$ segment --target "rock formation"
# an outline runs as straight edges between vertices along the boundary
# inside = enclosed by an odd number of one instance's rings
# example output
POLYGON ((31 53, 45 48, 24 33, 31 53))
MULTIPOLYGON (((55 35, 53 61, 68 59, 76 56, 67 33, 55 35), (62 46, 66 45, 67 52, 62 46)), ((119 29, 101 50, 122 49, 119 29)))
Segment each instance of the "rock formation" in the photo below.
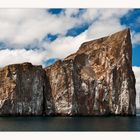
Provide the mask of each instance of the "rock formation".
POLYGON ((52 105, 53 105, 50 99, 49 102, 46 100, 51 96, 46 93, 49 91, 47 78, 45 72, 42 68, 42 66, 33 66, 32 64, 28 63, 24 63, 22 64, 16 64, 7 66, 0 70, 0 115, 42 115, 44 110, 45 111, 47 115, 51 111, 47 108, 45 103, 46 101, 48 107, 50 106, 49 103, 50 101, 51 103, 51 109, 53 108, 52 105))
POLYGON ((40 66, 34 66, 29 63, 18 64, 14 65, 7 66, 0 70, 0 115, 65 115, 111 115, 135 115, 136 111, 135 102, 135 97, 136 93, 135 88, 135 79, 134 74, 132 70, 132 48, 129 29, 125 29, 110 36, 87 42, 83 43, 77 52, 65 58, 63 61, 59 60, 54 64, 44 69, 40 66))
POLYGON ((128 29, 119 32, 114 34, 110 36, 87 42, 82 44, 78 51, 64 59, 64 61, 58 61, 53 65, 47 68, 46 69, 46 74, 48 75, 52 91, 51 93, 53 97, 55 105, 55 113, 63 115, 100 115, 111 114, 128 115, 135 114, 135 80, 134 75, 132 69, 132 49, 130 37, 130 33, 128 29))

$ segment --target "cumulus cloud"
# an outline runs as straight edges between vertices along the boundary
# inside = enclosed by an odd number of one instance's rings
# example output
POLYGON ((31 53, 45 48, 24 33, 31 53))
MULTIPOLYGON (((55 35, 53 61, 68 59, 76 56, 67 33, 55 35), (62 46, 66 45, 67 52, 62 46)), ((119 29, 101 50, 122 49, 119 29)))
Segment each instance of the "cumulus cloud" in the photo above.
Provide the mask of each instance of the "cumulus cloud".
POLYGON ((140 44, 140 33, 137 33, 133 32, 132 35, 132 43, 135 44, 140 44))
POLYGON ((7 49, 0 51, 0 56, 1 66, 7 65, 7 64, 26 61, 30 61, 37 64, 38 63, 43 64, 43 59, 56 58, 63 58, 70 54, 74 52, 79 48, 80 44, 86 41, 107 35, 122 29, 125 27, 120 24, 120 18, 127 13, 130 9, 85 9, 81 12, 77 9, 67 9, 63 10, 60 14, 53 14, 49 13, 47 9, 0 9, 0 42, 5 42, 7 49), (90 25, 89 28, 82 33, 75 37, 69 36, 65 36, 68 30, 79 25, 84 23, 88 23, 90 25), (52 42, 44 42, 43 39, 47 34, 59 34, 58 38, 52 42), (38 49, 46 49, 42 54, 42 51, 24 50, 28 48, 29 49, 33 47, 38 47, 38 49), (23 55, 15 55, 20 53, 23 52, 23 55), (15 58, 12 59, 8 59, 12 56, 15 58), (14 49, 11 52, 10 48, 14 49), (39 57, 37 61, 37 59, 35 56, 39 57), (3 56, 5 52, 5 57, 3 56), (6 59, 3 61, 1 60, 6 59))
POLYGON ((56 34, 65 34, 66 31, 74 26, 79 24, 80 20, 70 15, 75 13, 77 12, 73 9, 69 10, 66 10, 66 12, 59 15, 55 15, 51 14, 45 9, 0 9, 0 29, 1 33, 0 36, 0 40, 4 41, 8 43, 14 47, 23 47, 28 44, 32 43, 36 40, 41 41, 44 36, 49 33, 56 34))
POLYGON ((92 24, 88 30, 88 36, 91 38, 97 38, 112 34, 112 33, 116 32, 125 28, 125 26, 120 24, 120 18, 124 15, 130 10, 128 9, 100 9, 102 10, 98 10, 98 17, 92 24))
POLYGON ((128 9, 109 9, 111 10, 105 9, 90 9, 84 10, 84 11, 79 17, 73 16, 78 14, 79 10, 77 9, 65 9, 64 11, 57 15, 51 14, 45 9, 0 9, 0 29, 1 33, 0 36, 0 40, 1 40, 10 44, 9 47, 13 47, 17 48, 21 47, 21 48, 36 41, 41 41, 45 35, 49 33, 54 34, 59 34, 64 35, 67 31, 69 29, 85 22, 91 22, 96 21, 95 25, 102 22, 106 20, 112 20, 112 18, 114 18, 119 19, 120 17, 128 12, 128 9))
POLYGON ((46 53, 47 51, 47 56, 51 58, 55 57, 56 58, 60 58, 60 59, 64 58, 68 55, 77 51, 83 41, 84 41, 88 40, 87 35, 87 31, 84 32, 79 35, 75 37, 70 36, 66 37, 61 37, 52 42, 48 43, 44 43, 42 47, 46 49, 47 50, 46 53))
POLYGON ((137 108, 140 108, 140 67, 133 66, 133 70, 135 75, 136 81, 136 89, 137 93, 136 98, 136 102, 137 108))
POLYGON ((32 50, 18 49, 14 50, 4 49, 6 50, 1 50, 0 53, 0 67, 2 67, 6 65, 17 63, 28 62, 30 62, 35 65, 39 65, 41 64, 44 59, 45 61, 46 55, 46 53, 45 52, 41 52, 32 50))
POLYGON ((95 38, 93 39, 98 38, 108 35, 109 35, 113 33, 121 30, 125 28, 124 26, 120 25, 119 20, 120 19, 113 18, 109 20, 100 20, 99 22, 99 20, 93 23, 90 27, 88 31, 88 36, 91 38, 95 38), (111 28, 109 27, 112 26, 111 28))
POLYGON ((84 41, 88 41, 92 39, 95 39, 100 37, 109 35, 117 31, 121 30, 125 28, 125 26, 121 25, 120 20, 121 17, 126 14, 129 10, 130 9, 109 9, 111 10, 105 9, 87 9, 81 16, 79 19, 81 21, 86 21, 90 23, 91 21, 91 23, 88 29, 82 33, 77 36, 74 37, 70 36, 59 36, 55 41, 47 43, 43 43, 41 47, 45 48, 47 50, 48 54, 49 57, 62 58, 63 58, 70 54, 75 52, 84 41))

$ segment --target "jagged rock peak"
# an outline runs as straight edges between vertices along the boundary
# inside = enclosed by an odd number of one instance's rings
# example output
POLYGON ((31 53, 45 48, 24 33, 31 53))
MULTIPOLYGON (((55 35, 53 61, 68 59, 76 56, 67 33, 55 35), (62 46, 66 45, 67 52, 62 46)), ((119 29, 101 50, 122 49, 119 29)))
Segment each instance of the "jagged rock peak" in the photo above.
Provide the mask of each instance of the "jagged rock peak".
MULTIPOLYGON (((131 43, 130 36, 130 30, 131 29, 127 28, 123 30, 115 33, 109 36, 104 37, 97 39, 89 41, 82 43, 82 44, 79 48, 77 52, 66 57, 65 60, 74 59, 75 55, 78 54, 85 53, 85 51, 95 50, 99 49, 103 49, 105 44, 106 46, 109 42, 109 44, 113 43, 111 44, 115 43, 114 44, 116 43, 120 43, 120 44, 124 42, 124 41, 128 41, 129 39, 129 43, 131 43)), ((118 47, 122 47, 120 46, 115 46, 118 47)), ((129 48, 130 50, 129 51, 132 49, 130 48, 129 48)))

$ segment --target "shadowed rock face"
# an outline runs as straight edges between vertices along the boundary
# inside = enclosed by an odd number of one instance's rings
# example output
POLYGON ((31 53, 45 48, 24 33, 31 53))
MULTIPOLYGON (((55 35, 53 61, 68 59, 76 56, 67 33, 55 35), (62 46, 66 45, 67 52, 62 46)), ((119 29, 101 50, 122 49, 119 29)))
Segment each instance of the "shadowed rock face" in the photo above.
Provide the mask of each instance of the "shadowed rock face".
POLYGON ((114 34, 110 36, 95 40, 83 43, 77 52, 65 58, 63 61, 59 60, 54 64, 44 69, 40 66, 34 66, 29 63, 18 64, 12 65, 7 66, 0 70, 0 115, 68 115, 107 115, 111 114, 116 115, 135 115, 136 110, 135 103, 135 79, 134 74, 132 70, 132 48, 129 29, 126 29, 122 31, 114 34))
POLYGON ((83 43, 77 52, 69 56, 62 61, 57 61, 56 63, 45 69, 49 79, 52 91, 51 93, 53 97, 55 106, 55 113, 63 115, 106 115, 110 114, 119 115, 134 115, 136 110, 135 103, 135 81, 134 74, 132 70, 132 49, 129 29, 125 29, 110 36, 95 40, 83 43))

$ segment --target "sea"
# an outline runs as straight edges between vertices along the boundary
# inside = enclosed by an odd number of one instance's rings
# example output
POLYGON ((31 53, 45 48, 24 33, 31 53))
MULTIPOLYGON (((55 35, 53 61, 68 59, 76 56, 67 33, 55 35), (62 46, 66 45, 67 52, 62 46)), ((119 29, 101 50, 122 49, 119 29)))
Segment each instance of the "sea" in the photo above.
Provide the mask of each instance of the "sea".
POLYGON ((140 113, 136 113, 138 114, 135 116, 112 116, 92 117, 44 117, 33 117, 35 116, 29 117, 0 117, 0 131, 140 131, 140 113))

